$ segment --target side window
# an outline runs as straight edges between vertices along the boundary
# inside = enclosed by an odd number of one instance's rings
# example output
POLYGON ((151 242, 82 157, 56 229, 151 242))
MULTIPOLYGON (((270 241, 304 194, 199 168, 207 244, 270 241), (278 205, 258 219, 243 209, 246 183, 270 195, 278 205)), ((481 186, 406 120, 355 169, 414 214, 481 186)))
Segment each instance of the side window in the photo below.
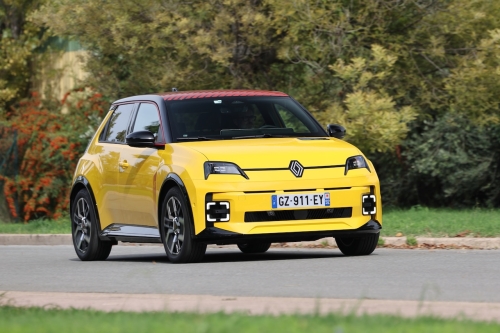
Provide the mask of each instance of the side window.
POLYGON ((152 132, 155 136, 158 141, 162 141, 162 137, 158 137, 160 125, 159 113, 155 104, 147 103, 141 103, 136 117, 132 131, 133 132, 146 130, 152 132))
POLYGON ((274 104, 275 107, 287 128, 293 128, 294 132, 299 133, 307 133, 311 132, 308 129, 300 119, 295 116, 292 112, 283 106, 278 104, 274 104))
POLYGON ((134 104, 124 104, 119 106, 114 112, 109 120, 106 128, 106 132, 103 138, 103 141, 109 142, 124 143, 127 132, 128 125, 129 121, 133 108, 134 104))
POLYGON ((154 134, 157 139, 158 132, 160 128, 160 118, 158 115, 158 110, 154 104, 146 103, 142 103, 139 107, 139 111, 137 111, 137 115, 135 119, 134 126, 131 132, 144 131, 149 131, 154 134))

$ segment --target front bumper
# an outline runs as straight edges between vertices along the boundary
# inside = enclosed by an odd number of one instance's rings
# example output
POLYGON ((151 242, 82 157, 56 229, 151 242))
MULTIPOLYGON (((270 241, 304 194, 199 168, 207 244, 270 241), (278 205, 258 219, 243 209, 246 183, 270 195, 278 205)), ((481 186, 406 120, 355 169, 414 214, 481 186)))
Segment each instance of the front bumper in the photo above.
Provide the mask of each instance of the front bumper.
POLYGON ((208 227, 195 237, 196 239, 203 242, 216 244, 220 245, 242 243, 243 242, 258 242, 258 241, 275 243, 284 242, 313 241, 321 238, 330 237, 360 237, 367 234, 379 233, 382 227, 377 221, 370 220, 358 229, 342 230, 312 231, 304 232, 294 232, 263 234, 253 234, 249 235, 241 234, 214 227, 208 227))
MULTIPOLYGON (((378 178, 374 173, 370 174, 366 171, 365 175, 358 177, 346 177, 342 174, 337 177, 326 179, 299 179, 286 181, 264 182, 240 181, 241 176, 228 176, 210 177, 208 181, 195 181, 187 190, 190 197, 195 227, 195 236, 206 237, 202 235, 211 234, 210 239, 221 237, 226 233, 240 235, 256 235, 310 233, 317 233, 323 235, 332 235, 332 231, 345 231, 359 229, 372 220, 382 226, 382 210, 378 178), (266 220, 254 217, 273 211, 282 212, 287 210, 273 210, 271 200, 272 195, 300 193, 308 194, 330 192, 330 206, 322 208, 343 209, 339 215, 335 212, 329 216, 316 214, 316 208, 294 208, 298 211, 303 210, 314 211, 315 218, 308 217, 304 219, 297 214, 288 219, 280 218, 266 220), (228 220, 220 222, 207 219, 206 202, 227 202, 230 206, 230 216, 228 220), (374 195, 376 199, 376 213, 369 215, 363 215, 363 203, 362 198, 367 195, 374 195), (249 218, 248 213, 254 213, 253 218, 249 218), (228 182, 215 181, 224 179, 228 182)), ((226 208, 218 205, 217 208, 226 208)))

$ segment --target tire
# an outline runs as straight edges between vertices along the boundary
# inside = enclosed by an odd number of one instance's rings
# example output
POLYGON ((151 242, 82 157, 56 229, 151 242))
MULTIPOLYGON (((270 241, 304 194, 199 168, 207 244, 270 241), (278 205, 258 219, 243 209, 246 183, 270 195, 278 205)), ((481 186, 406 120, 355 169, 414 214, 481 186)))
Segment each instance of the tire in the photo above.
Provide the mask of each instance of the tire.
POLYGON ((336 243, 340 250, 344 255, 351 256, 369 255, 374 251, 377 246, 379 237, 379 233, 375 233, 373 234, 369 234, 359 237, 335 237, 336 243))
POLYGON ((78 192, 73 200, 71 212, 72 235, 73 243, 77 256, 83 261, 99 261, 106 260, 111 251, 113 243, 109 241, 104 241, 99 238, 99 224, 97 219, 97 215, 95 210, 95 206, 87 190, 83 189, 78 192))
POLYGON ((168 191, 163 201, 160 226, 161 237, 167 256, 172 263, 192 263, 201 261, 206 251, 207 244, 199 242, 193 239, 194 232, 194 228, 190 213, 190 209, 184 196, 181 192, 179 188, 175 187, 168 191))
POLYGON ((270 242, 253 242, 249 243, 238 243, 237 245, 241 252, 248 254, 264 253, 265 252, 270 248, 271 244, 270 242))

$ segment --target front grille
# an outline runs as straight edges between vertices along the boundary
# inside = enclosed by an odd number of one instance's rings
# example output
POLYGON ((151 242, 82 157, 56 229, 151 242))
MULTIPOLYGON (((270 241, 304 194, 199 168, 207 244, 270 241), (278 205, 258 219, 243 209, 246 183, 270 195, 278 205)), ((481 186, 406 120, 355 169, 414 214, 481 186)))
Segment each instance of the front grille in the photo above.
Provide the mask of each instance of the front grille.
POLYGON ((352 207, 347 207, 343 208, 331 208, 319 209, 297 210, 264 211, 245 212, 245 222, 270 222, 274 221, 297 220, 307 220, 339 218, 348 218, 352 216, 352 207))

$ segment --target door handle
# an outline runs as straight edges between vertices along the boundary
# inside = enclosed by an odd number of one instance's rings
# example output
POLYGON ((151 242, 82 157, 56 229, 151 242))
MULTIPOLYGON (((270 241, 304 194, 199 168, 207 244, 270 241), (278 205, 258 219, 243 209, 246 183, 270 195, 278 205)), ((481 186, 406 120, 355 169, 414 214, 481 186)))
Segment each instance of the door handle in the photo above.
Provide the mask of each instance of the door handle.
POLYGON ((119 165, 121 168, 125 168, 124 169, 129 167, 129 165, 127 161, 125 160, 121 162, 119 162, 119 165))

